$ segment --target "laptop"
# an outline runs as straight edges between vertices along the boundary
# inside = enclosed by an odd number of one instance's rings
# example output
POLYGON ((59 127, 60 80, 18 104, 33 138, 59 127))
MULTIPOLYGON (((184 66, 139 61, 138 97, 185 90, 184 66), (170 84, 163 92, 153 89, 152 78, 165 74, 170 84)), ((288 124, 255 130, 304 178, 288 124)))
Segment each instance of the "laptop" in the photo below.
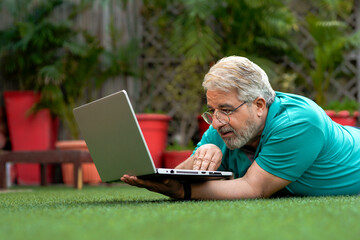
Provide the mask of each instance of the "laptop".
POLYGON ((139 125, 134 111, 126 91, 123 90, 110 95, 78 107, 73 110, 75 118, 102 181, 105 182, 114 182, 119 181, 124 174, 130 174, 145 179, 154 179, 175 178, 185 181, 201 181, 219 179, 228 179, 232 177, 232 172, 218 171, 203 171, 176 169, 160 168, 155 168, 151 155, 139 125))

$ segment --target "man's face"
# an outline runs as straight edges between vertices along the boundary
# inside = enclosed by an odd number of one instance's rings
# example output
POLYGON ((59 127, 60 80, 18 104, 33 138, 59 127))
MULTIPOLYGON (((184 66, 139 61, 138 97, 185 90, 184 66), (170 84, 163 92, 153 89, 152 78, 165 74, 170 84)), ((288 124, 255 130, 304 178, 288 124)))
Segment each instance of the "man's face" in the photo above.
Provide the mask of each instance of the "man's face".
POLYGON ((215 111, 214 113, 212 125, 218 132, 226 144, 228 148, 232 150, 251 144, 259 134, 261 130, 261 123, 256 116, 255 111, 257 110, 253 108, 253 104, 249 105, 245 104, 229 115, 230 120, 229 123, 221 123, 215 116, 216 111, 220 111, 229 112, 233 110, 243 102, 238 101, 236 89, 230 92, 226 92, 218 90, 210 91, 209 89, 206 94, 207 98, 207 102, 209 110, 215 111))

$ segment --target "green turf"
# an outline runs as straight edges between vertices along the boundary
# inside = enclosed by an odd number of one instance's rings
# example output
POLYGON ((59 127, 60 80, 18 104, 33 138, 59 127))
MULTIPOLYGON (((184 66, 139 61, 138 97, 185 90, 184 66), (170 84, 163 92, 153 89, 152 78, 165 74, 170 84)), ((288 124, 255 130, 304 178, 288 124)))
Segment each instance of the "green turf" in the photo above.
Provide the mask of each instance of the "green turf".
POLYGON ((67 187, 39 187, 27 188, 23 191, 7 193, 0 193, 0 239, 48 239, 52 240, 61 239, 205 239, 286 239, 327 239, 359 239, 360 233, 360 196, 268 199, 256 200, 222 201, 193 201, 189 202, 173 201, 161 195, 141 189, 119 185, 108 187, 86 187, 82 190, 77 190, 67 187))

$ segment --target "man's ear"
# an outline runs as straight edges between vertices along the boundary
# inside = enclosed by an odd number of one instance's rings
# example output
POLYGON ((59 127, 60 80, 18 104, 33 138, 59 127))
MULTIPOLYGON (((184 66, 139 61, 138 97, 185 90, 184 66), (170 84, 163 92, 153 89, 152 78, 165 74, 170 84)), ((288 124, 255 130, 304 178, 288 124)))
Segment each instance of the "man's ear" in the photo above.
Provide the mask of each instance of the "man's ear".
POLYGON ((256 112, 257 116, 261 117, 266 111, 266 100, 264 98, 260 97, 259 97, 254 100, 254 104, 256 108, 256 112))

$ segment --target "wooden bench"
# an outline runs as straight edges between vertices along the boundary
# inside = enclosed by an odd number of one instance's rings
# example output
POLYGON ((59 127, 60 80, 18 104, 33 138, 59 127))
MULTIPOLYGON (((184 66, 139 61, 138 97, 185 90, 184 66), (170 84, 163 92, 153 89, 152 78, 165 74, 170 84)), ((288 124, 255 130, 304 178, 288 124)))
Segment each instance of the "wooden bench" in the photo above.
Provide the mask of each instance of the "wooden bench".
POLYGON ((82 163, 93 163, 92 159, 88 151, 76 150, 48 150, 44 151, 28 151, 0 152, 0 189, 7 189, 6 180, 7 175, 6 168, 6 163, 39 163, 41 167, 41 185, 46 187, 47 164, 60 163, 73 163, 74 167, 74 187, 77 189, 82 189, 83 184, 82 171, 82 163))

